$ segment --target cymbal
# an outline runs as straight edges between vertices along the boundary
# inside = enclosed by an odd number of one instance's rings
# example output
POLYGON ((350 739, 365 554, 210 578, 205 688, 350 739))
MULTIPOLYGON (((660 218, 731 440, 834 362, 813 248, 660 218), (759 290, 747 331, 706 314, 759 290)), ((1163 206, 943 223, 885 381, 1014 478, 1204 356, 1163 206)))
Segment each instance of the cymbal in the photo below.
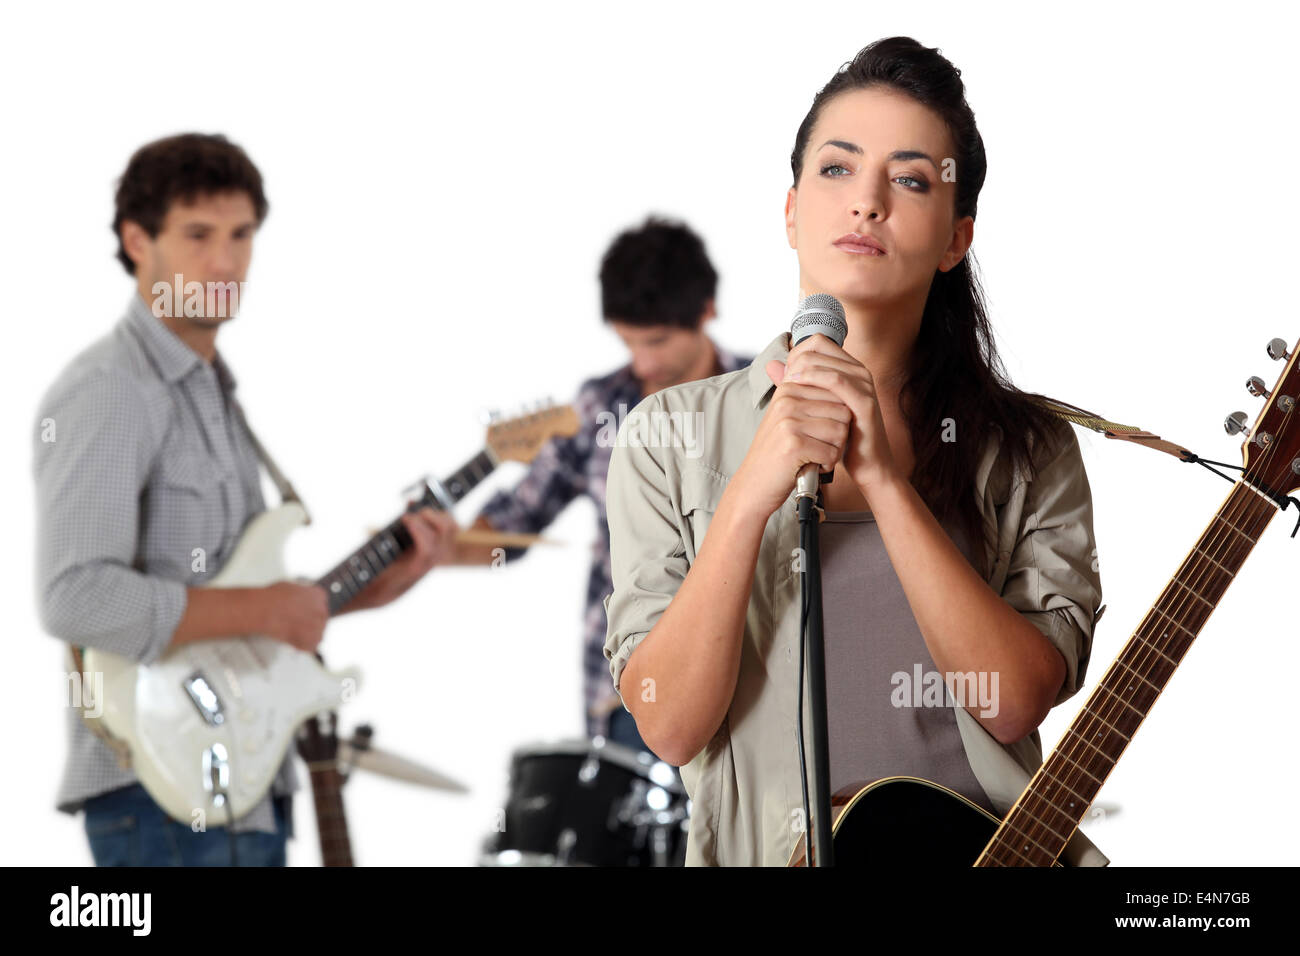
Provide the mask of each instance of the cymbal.
POLYGON ((344 772, 353 767, 383 776, 438 790, 457 793, 468 793, 470 789, 466 785, 440 772, 367 743, 361 746, 356 745, 362 741, 339 740, 337 760, 344 772))

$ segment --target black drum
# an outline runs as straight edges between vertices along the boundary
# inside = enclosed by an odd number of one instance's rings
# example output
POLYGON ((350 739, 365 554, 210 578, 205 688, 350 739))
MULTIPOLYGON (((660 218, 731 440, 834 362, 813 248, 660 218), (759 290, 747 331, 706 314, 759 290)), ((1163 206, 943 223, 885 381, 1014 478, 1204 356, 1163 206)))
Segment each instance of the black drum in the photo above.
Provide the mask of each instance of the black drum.
POLYGON ((480 866, 670 866, 683 864, 690 806, 676 769, 651 755, 598 737, 522 748, 513 753, 503 829, 486 840, 480 866))

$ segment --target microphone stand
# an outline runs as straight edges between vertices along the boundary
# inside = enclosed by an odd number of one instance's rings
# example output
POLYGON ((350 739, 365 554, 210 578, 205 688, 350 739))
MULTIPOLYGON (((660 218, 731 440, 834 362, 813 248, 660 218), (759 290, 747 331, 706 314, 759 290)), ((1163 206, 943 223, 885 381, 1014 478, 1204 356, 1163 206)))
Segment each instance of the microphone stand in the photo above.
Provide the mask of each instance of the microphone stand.
POLYGON ((812 826, 814 841, 814 858, 805 861, 808 866, 834 866, 829 770, 827 699, 820 568, 819 524, 824 518, 820 485, 831 482, 832 473, 822 473, 816 477, 800 475, 796 485, 796 506, 800 527, 800 545, 803 562, 803 618, 806 624, 801 635, 808 664, 808 681, 812 724, 814 803, 812 818, 807 825, 812 826))

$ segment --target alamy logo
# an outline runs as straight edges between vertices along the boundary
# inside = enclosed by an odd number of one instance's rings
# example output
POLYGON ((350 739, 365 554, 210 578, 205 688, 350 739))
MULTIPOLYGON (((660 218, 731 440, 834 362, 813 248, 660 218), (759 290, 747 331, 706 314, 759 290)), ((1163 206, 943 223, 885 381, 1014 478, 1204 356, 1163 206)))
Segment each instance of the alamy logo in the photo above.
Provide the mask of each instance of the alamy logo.
POLYGON ((149 936, 151 925, 151 893, 89 893, 82 896, 77 885, 73 885, 69 894, 57 893, 51 897, 50 925, 58 927, 131 927, 135 936, 149 936))
POLYGON ((981 717, 995 717, 1000 709, 998 702, 999 672, 949 672, 943 675, 936 671, 923 671, 921 663, 916 663, 911 674, 901 671, 891 674, 891 704, 895 707, 951 707, 956 703, 963 707, 977 706, 981 717))
POLYGON ((180 317, 201 318, 227 318, 237 315, 246 284, 242 281, 215 282, 185 281, 183 274, 176 273, 172 284, 161 281, 154 283, 151 290, 155 297, 151 305, 154 315, 160 318, 180 317))
POLYGON ((700 411, 690 412, 679 411, 629 412, 626 403, 619 403, 618 415, 608 409, 597 412, 596 423, 600 426, 596 439, 598 447, 613 447, 617 445, 628 447, 684 448, 687 458, 698 458, 702 453, 699 443, 704 413, 700 411))

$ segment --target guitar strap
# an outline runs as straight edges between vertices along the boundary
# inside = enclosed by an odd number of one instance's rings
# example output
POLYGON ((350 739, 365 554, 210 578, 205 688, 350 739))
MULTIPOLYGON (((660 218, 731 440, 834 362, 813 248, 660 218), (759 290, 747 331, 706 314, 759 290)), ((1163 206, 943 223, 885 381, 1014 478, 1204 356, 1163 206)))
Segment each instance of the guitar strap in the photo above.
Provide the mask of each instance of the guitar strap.
POLYGON ((1199 457, 1187 449, 1141 428, 1111 422, 1079 407, 1043 396, 1032 396, 1034 401, 1062 419, 1104 434, 1107 438, 1125 440, 1169 454, 1188 462, 1197 461, 1199 457))
MULTIPOLYGON (((308 509, 292 485, 253 431, 239 402, 230 394, 229 401, 236 417, 244 429, 259 459, 263 465, 281 497, 282 503, 294 502, 301 506, 306 513, 308 509)), ((310 525, 311 519, 308 512, 304 522, 310 525)))
MULTIPOLYGON (((129 770, 131 766, 130 751, 127 743, 112 736, 107 731, 100 720, 87 714, 87 685, 91 676, 85 669, 82 656, 82 649, 74 644, 69 644, 68 649, 73 667, 81 682, 81 703, 79 708, 82 723, 109 748, 121 769, 129 770)), ((102 713, 103 701, 91 701, 91 707, 98 707, 102 713)))

